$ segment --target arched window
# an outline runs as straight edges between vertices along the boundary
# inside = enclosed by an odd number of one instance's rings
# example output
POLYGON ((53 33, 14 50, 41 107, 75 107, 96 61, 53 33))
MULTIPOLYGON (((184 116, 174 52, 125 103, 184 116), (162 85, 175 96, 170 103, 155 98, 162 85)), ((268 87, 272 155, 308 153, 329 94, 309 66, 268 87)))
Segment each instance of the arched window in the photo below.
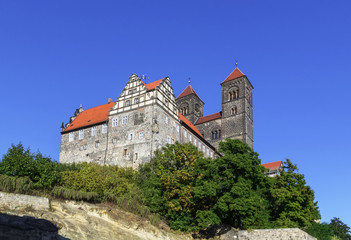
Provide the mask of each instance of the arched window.
POLYGON ((215 134, 215 139, 219 138, 218 137, 218 133, 216 129, 215 134))
POLYGON ((221 130, 219 128, 218 133, 218 137, 220 140, 221 136, 221 130))
POLYGON ((231 110, 231 115, 236 115, 237 113, 237 106, 234 106, 231 110))
POLYGON ((233 96, 232 92, 229 92, 228 95, 228 99, 230 102, 233 98, 233 96))
POLYGON ((212 130, 212 138, 211 139, 213 140, 215 136, 214 137, 214 132, 212 130))

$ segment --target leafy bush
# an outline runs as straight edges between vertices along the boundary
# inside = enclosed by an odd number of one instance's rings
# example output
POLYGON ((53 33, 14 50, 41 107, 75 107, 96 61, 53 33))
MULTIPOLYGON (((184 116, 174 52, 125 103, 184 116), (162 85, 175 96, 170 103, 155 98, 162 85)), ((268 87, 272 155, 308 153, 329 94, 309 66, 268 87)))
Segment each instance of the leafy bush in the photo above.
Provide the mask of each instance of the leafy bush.
POLYGON ((76 191, 74 190, 63 187, 55 187, 52 191, 51 193, 53 197, 71 200, 80 201, 94 202, 98 202, 99 200, 98 194, 95 192, 76 191))
POLYGON ((88 163, 77 164, 77 170, 63 171, 61 184, 63 187, 77 191, 94 192, 98 194, 100 201, 121 197, 131 191, 135 184, 135 180, 136 172, 129 168, 122 168, 115 166, 101 166, 96 164, 88 163))
POLYGON ((317 223, 313 223, 313 224, 306 228, 305 231, 312 236, 317 238, 319 240, 331 240, 333 236, 333 231, 329 224, 325 223, 320 223, 322 224, 317 223))
POLYGON ((30 193, 33 188, 33 182, 28 178, 30 177, 17 177, 4 175, 0 175, 0 191, 8 192, 13 193, 30 193))

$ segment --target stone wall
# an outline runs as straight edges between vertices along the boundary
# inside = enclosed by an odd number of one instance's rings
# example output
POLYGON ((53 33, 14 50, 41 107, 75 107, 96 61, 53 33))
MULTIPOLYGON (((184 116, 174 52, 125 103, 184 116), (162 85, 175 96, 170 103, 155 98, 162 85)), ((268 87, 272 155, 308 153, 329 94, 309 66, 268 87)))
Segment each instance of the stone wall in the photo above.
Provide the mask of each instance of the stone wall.
POLYGON ((222 240, 278 240, 317 240, 317 239, 311 236, 302 230, 298 228, 286 228, 282 229, 265 229, 249 230, 237 231, 233 230, 233 229, 225 234, 218 237, 222 240))
POLYGON ((27 195, 19 194, 8 193, 0 192, 0 207, 6 206, 6 207, 10 209, 14 209, 21 208, 21 209, 28 208, 35 210, 49 210, 50 207, 48 198, 32 196, 27 195))

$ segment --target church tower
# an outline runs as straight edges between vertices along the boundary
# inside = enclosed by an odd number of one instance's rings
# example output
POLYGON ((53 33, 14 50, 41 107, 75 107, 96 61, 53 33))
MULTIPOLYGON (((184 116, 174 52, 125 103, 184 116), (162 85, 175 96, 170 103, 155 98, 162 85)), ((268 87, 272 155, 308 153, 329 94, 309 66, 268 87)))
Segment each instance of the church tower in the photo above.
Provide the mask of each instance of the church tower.
POLYGON ((245 75, 236 67, 232 73, 221 83, 222 89, 222 138, 224 139, 228 138, 235 139, 239 139, 244 142, 248 144, 253 149, 253 119, 252 98, 252 94, 253 86, 245 75))
POLYGON ((190 86, 190 83, 176 99, 176 103, 180 113, 186 117, 191 123, 195 124, 195 123, 199 118, 203 116, 203 109, 204 103, 196 93, 194 89, 190 86))

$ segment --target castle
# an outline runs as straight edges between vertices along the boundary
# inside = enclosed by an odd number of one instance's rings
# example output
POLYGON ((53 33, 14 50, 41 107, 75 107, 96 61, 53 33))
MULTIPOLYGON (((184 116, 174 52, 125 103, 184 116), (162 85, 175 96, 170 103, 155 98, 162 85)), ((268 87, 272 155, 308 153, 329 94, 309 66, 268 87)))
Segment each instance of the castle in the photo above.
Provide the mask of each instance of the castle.
POLYGON ((190 142, 207 157, 214 158, 220 155, 217 150, 220 141, 228 138, 241 140, 253 148, 252 85, 246 76, 236 67, 232 73, 221 83, 222 91, 222 110, 216 113, 207 116, 203 116, 204 103, 195 91, 189 84, 177 98, 174 95, 170 78, 166 77, 150 83, 146 83, 135 74, 131 75, 122 93, 116 101, 109 100, 106 104, 85 110, 81 107, 75 111, 69 122, 61 125, 60 163, 87 162, 137 168, 141 164, 147 162, 153 157, 154 151, 168 144, 190 142))

